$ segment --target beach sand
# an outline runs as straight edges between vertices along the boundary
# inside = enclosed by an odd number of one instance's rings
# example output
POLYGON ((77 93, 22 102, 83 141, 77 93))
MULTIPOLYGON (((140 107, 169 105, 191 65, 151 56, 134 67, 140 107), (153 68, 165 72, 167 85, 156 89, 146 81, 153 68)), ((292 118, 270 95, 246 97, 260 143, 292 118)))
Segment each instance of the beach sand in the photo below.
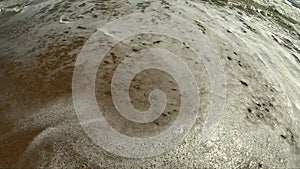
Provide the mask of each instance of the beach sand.
MULTIPOLYGON (((136 1, 112 0, 108 1, 50 0, 46 1, 30 0, 1 0, 0 5, 0 77, 0 168, 157 168, 295 168, 300 166, 300 39, 300 9, 283 1, 223 1, 219 0, 205 1, 136 1), (81 127, 75 112, 72 99, 72 78, 75 61, 83 45, 96 30, 108 22, 130 13, 155 11, 158 7, 162 7, 172 13, 182 17, 198 26, 213 45, 224 66, 226 78, 226 105, 218 127, 207 142, 201 143, 201 130, 209 105, 210 87, 207 73, 203 64, 190 59, 190 65, 196 73, 200 88, 201 108, 195 125, 182 143, 160 156, 141 159, 132 159, 119 157, 105 151, 92 142, 81 127)), ((133 51, 145 45, 157 47, 163 46, 187 59, 193 55, 184 45, 159 36, 141 36, 142 42, 137 36, 125 41, 113 49, 98 76, 97 98, 99 103, 105 105, 107 120, 120 132, 128 135, 149 136, 167 128, 178 114, 178 105, 168 105, 162 117, 141 130, 141 126, 121 121, 112 105, 108 86, 112 68, 117 66, 124 52, 133 51), (114 56, 117 62, 110 62, 114 56)), ((143 97, 153 85, 158 84, 167 92, 172 103, 178 103, 178 88, 169 76, 158 72, 143 72, 131 86, 133 105, 138 109, 144 109, 148 107, 147 97, 143 97), (142 79, 146 76, 150 76, 150 82, 142 79)))

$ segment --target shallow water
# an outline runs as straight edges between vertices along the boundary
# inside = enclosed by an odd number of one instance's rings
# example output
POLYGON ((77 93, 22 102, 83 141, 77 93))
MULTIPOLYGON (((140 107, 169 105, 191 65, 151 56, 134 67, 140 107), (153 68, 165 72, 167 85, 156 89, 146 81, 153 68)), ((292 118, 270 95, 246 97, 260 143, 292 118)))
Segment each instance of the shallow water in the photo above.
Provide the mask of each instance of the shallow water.
MULTIPOLYGON (((152 168, 168 166, 179 167, 185 166, 222 167, 240 167, 251 168, 255 167, 280 168, 299 166, 300 104, 300 80, 300 62, 299 19, 300 13, 298 9, 281 1, 265 3, 259 0, 251 2, 237 1, 189 1, 185 3, 174 1, 151 1, 147 2, 135 1, 84 1, 26 1, 1 1, 0 32, 0 94, 0 124, 1 138, 0 167, 47 167, 54 168, 77 167, 121 167, 140 166, 152 168), (71 92, 72 74, 76 58, 87 39, 102 25, 120 16, 135 12, 144 12, 156 10, 158 6, 167 6, 169 11, 197 24, 202 32, 210 39, 225 66, 227 82, 227 99, 225 111, 217 131, 205 145, 199 143, 203 120, 202 114, 207 113, 209 87, 207 80, 203 80, 201 97, 203 98, 201 114, 193 129, 184 142, 162 156, 140 160, 117 157, 102 150, 89 139, 79 125, 73 106, 71 92)), ((118 131, 128 134, 147 135, 154 129, 163 130, 176 116, 176 105, 170 105, 164 116, 152 124, 151 130, 141 133, 134 124, 126 124, 131 127, 128 131, 124 126, 112 121, 118 131)), ((137 90, 136 84, 132 89, 134 105, 138 108, 145 108, 148 104, 143 96, 152 86, 151 82, 140 80, 150 86, 137 90)), ((108 78, 104 71, 99 83, 103 83, 98 98, 100 103, 111 104, 109 93, 105 93, 108 78)), ((162 43, 157 46, 169 45, 169 49, 189 57, 190 53, 181 49, 171 42, 161 37, 162 43)), ((194 68, 198 73, 199 82, 206 78, 203 64, 194 64, 194 68)), ((138 47, 144 43, 151 45, 158 39, 146 37, 144 42, 134 38, 132 43, 138 47)), ((132 50, 128 42, 115 51, 119 60, 125 50, 132 50)), ((111 115, 114 110, 107 106, 108 119, 115 120, 120 117, 111 115)), ((138 79, 148 76, 156 78, 154 74, 142 75, 138 79)), ((177 93, 172 90, 169 94, 174 97, 177 93)), ((110 69, 109 64, 106 70, 109 74, 110 69)), ((166 77, 157 73, 161 79, 166 77)), ((162 86, 167 88, 163 81, 162 86)))

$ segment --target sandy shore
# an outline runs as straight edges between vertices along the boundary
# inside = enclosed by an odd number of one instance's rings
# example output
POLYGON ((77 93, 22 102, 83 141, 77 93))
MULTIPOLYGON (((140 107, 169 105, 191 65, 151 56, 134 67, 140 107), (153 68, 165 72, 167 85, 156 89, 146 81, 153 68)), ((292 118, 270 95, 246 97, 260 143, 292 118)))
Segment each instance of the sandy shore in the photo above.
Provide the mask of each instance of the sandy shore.
MULTIPOLYGON (((71 0, 62 1, 58 0, 41 1, 19 0, 11 1, 1 0, 0 5, 1 12, 0 19, 0 123, 0 168, 39 168, 78 168, 82 167, 101 168, 141 168, 181 168, 185 167, 190 168, 290 168, 300 166, 300 80, 300 25, 300 9, 283 1, 267 1, 257 0, 245 3, 244 1, 187 1, 183 3, 175 1, 113 1, 103 2, 89 0, 84 2, 71 0), (83 45, 99 26, 129 13, 155 11, 158 7, 162 7, 196 25, 211 41, 225 68, 227 96, 225 109, 217 130, 206 143, 200 143, 200 134, 209 103, 209 85, 206 72, 202 63, 192 63, 193 70, 198 73, 197 77, 201 91, 201 109, 196 123, 184 142, 165 154, 157 157, 141 159, 131 159, 119 157, 102 150, 87 137, 77 120, 72 101, 72 75, 75 61, 83 45)), ((159 36, 150 37, 144 36, 142 41, 137 37, 128 40, 114 49, 107 60, 116 57, 117 61, 104 66, 102 73, 98 73, 100 87, 97 91, 98 103, 105 105, 112 105, 108 88, 111 70, 123 57, 122 52, 146 45, 157 47, 164 46, 186 58, 193 54, 182 45, 159 36)), ((123 121, 119 124, 119 117, 113 108, 106 107, 107 117, 113 126, 120 132, 130 135, 148 136, 158 131, 164 130, 177 116, 178 105, 171 105, 165 111, 165 115, 142 132, 136 128, 140 127, 123 121)), ((143 87, 149 81, 143 81, 143 77, 148 76, 154 79, 164 79, 169 77, 159 73, 145 73, 138 77, 139 81, 133 84, 132 93, 133 104, 140 110, 150 105, 143 96, 149 89, 136 86, 141 82, 143 87)), ((170 86, 169 98, 178 98, 176 84, 163 84, 164 80, 161 84, 166 91, 170 86)), ((177 103, 177 99, 171 101, 177 103)))

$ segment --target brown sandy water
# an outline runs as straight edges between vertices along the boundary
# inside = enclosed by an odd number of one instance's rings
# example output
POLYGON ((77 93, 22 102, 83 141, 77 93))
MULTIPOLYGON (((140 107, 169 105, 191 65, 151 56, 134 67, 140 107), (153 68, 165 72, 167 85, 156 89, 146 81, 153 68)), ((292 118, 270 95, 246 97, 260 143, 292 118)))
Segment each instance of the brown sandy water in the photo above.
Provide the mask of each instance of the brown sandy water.
MULTIPOLYGON (((49 2, 41 5, 37 3, 17 14, 13 12, 1 13, 0 68, 0 124, 1 138, 0 167, 34 167, 64 168, 69 167, 120 167, 141 166, 150 168, 171 166, 176 167, 188 166, 219 167, 254 167, 277 168, 297 166, 299 159, 299 82, 296 78, 300 76, 299 57, 299 22, 293 17, 287 19, 275 9, 271 9, 255 2, 246 5, 236 2, 214 1, 210 3, 203 1, 198 2, 190 1, 184 4, 175 2, 162 1, 161 3, 169 7, 171 12, 184 16, 195 22, 214 44, 225 65, 225 69, 228 82, 228 93, 225 114, 218 131, 208 143, 204 145, 197 142, 202 123, 201 115, 191 133, 183 143, 170 152, 158 157, 140 160, 120 158, 99 149, 83 132, 76 117, 72 103, 71 92, 72 74, 76 58, 85 42, 96 30, 96 26, 121 15, 132 12, 153 11, 157 2, 138 2, 134 7, 128 1, 117 1, 99 2, 63 1, 49 2), (67 24, 58 23, 61 16, 71 23, 67 24), (256 12, 259 7, 263 8, 262 12, 256 12), (255 4, 257 9, 247 7, 255 4)), ((115 111, 108 108, 107 118, 111 120, 114 127, 119 131, 129 135, 148 136, 167 127, 176 116, 176 105, 170 105, 160 120, 153 123, 146 132, 141 132, 135 124, 128 124, 131 130, 124 130, 122 123, 113 122, 120 117, 109 114, 115 111)), ((147 107, 146 97, 141 97, 154 85, 141 80, 152 73, 146 73, 136 77, 138 83, 133 82, 131 90, 134 105, 139 109, 147 107), (140 83, 150 85, 141 89, 140 83)), ((100 104, 111 105, 111 99, 100 99, 108 88, 106 79, 111 72, 107 69, 108 75, 103 72, 98 82, 104 86, 99 88, 98 99, 100 104)), ((201 114, 206 114, 208 102, 207 83, 203 79, 202 108, 201 114)), ((169 91, 171 98, 176 98, 176 85, 162 83, 163 88, 169 91)), ((204 65, 194 63, 194 67, 205 77, 204 65)), ((133 50, 125 46, 115 50, 118 57, 124 57, 121 50, 133 50)), ((159 77, 165 79, 166 75, 155 72, 151 81, 159 77)), ((132 43, 137 46, 142 46, 136 38, 132 43)), ((158 39, 151 39, 146 42, 151 44, 158 39)), ((172 42, 162 40, 162 46, 172 42)), ((118 62, 107 64, 116 66, 118 62)), ((168 48, 179 53, 178 49, 168 48)), ((13 4, 9 7, 21 6, 13 4)))

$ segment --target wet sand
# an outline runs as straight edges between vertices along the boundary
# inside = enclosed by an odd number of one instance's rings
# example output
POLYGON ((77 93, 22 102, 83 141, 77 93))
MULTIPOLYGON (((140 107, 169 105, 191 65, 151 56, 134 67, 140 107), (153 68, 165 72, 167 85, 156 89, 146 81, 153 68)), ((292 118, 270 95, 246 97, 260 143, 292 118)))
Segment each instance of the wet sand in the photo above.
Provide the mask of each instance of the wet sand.
MULTIPOLYGON (((184 3, 173 1, 164 1, 160 2, 150 1, 144 2, 118 1, 100 2, 88 1, 84 3, 79 1, 19 1, 1 1, 0 5, 1 9, 0 42, 0 132, 0 167, 24 168, 50 167, 48 168, 84 167, 127 168, 132 166, 148 168, 167 167, 218 167, 229 168, 233 167, 250 168, 287 168, 299 166, 300 104, 300 62, 299 19, 300 12, 294 7, 277 3, 273 9, 259 1, 249 2, 245 5, 243 1, 188 1, 184 3), (72 74, 76 58, 87 39, 95 32, 97 27, 120 16, 135 12, 146 12, 155 10, 160 5, 198 25, 200 30, 210 39, 225 66, 227 82, 227 98, 225 111, 217 131, 205 145, 199 143, 203 120, 209 103, 209 86, 205 70, 202 63, 193 63, 194 70, 200 73, 197 77, 200 82, 202 103, 199 117, 193 129, 183 143, 161 156, 144 159, 130 159, 118 157, 104 151, 90 140, 79 125, 73 106, 71 92, 72 74), (22 11, 12 12, 17 9, 22 11)), ((120 117, 114 115, 115 110, 107 107, 107 116, 117 130, 126 134, 148 135, 156 130, 163 130, 176 116, 178 106, 170 105, 162 118, 150 125, 153 130, 141 133, 134 124, 127 124, 131 130, 127 130, 119 123, 112 122, 120 117)), ((137 78, 137 83, 132 85, 133 104, 140 110, 148 105, 144 96, 155 83, 141 89, 137 84, 149 82, 141 80, 150 74, 146 73, 137 78)), ((111 66, 116 66, 118 62, 111 62, 99 76, 100 82, 98 101, 106 105, 111 105, 110 93, 106 93, 111 66)), ((167 46, 173 43, 162 37, 160 44, 152 44, 158 41, 156 38, 148 38, 143 42, 132 38, 133 47, 141 47, 144 42, 148 45, 167 46)), ((169 92, 170 98, 177 98, 176 85, 162 83, 163 89, 169 92)), ((116 58, 121 60, 123 50, 131 50, 129 43, 125 43, 115 50, 116 58)), ((188 52, 171 46, 168 48, 187 57, 192 54, 188 52)), ((155 73, 150 79, 167 78, 165 74, 155 73)))

